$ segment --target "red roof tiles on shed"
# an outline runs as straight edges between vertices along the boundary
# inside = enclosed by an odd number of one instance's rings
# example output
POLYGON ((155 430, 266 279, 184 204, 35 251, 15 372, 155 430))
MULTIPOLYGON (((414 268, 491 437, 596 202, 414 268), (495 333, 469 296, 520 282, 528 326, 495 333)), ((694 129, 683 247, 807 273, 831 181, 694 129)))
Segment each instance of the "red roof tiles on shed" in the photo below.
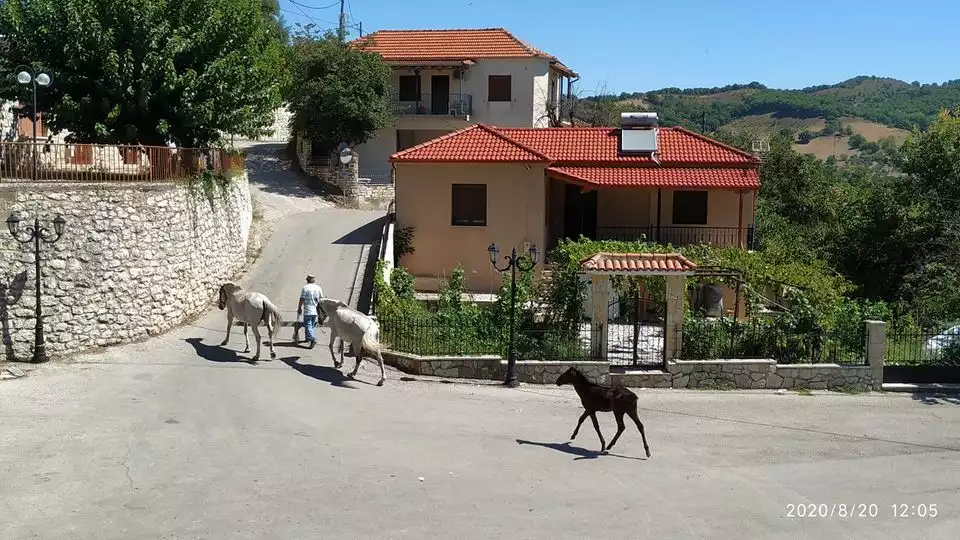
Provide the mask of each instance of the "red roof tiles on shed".
POLYGON ((619 273, 690 273, 698 266, 682 255, 677 253, 615 253, 602 252, 581 261, 581 270, 594 273, 600 272, 619 273))

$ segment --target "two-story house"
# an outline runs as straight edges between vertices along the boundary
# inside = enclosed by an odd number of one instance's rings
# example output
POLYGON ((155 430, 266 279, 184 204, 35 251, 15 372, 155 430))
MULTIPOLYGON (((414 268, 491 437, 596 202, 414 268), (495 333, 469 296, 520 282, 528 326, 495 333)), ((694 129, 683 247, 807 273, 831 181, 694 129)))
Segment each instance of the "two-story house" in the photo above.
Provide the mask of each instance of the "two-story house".
POLYGON ((556 58, 527 44, 503 28, 487 29, 427 30, 381 30, 352 42, 351 46, 378 53, 393 69, 394 104, 397 116, 395 125, 380 132, 377 136, 356 148, 361 173, 386 171, 390 169, 389 157, 394 153, 478 123, 507 127, 548 127, 560 123, 560 114, 578 76, 556 58))

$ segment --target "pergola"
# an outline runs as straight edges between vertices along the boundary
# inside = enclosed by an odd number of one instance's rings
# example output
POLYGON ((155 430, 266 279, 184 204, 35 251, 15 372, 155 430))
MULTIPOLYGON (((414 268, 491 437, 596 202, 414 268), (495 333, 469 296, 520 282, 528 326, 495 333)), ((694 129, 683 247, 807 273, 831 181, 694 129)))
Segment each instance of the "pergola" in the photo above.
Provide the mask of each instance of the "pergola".
POLYGON ((579 262, 581 273, 591 276, 592 297, 591 330, 591 355, 595 358, 606 358, 608 343, 608 283, 611 276, 628 276, 641 277, 664 276, 666 283, 666 316, 664 336, 664 359, 670 360, 675 358, 680 348, 681 343, 686 289, 685 278, 695 274, 697 265, 679 253, 615 253, 601 252, 579 262))

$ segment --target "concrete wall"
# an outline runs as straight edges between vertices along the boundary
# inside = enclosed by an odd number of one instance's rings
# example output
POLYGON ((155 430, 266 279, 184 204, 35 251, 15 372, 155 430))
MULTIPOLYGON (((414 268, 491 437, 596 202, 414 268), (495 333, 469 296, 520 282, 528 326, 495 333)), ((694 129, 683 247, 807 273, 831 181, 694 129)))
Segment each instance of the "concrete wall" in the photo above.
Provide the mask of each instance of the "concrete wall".
POLYGON ((611 188, 613 189, 599 189, 597 196, 598 217, 597 218, 597 227, 644 227, 655 222, 654 214, 656 207, 656 189, 611 188), (651 206, 651 191, 653 195, 653 202, 651 206))
MULTIPOLYGON (((707 227, 738 227, 739 192, 734 190, 709 190, 707 216, 707 227)), ((662 189, 661 226, 673 226, 673 189, 662 189)), ((753 200, 754 192, 746 191, 743 197, 743 223, 744 227, 751 225, 754 219, 753 210, 754 204, 753 200)), ((657 190, 653 188, 650 192, 650 207, 653 218, 650 222, 656 224, 657 190)))
POLYGON ((500 275, 492 268, 486 248, 494 241, 506 255, 514 245, 519 250, 525 249, 524 242, 531 242, 543 249, 546 225, 544 167, 540 165, 510 164, 431 164, 397 163, 396 168, 396 193, 397 227, 414 227, 414 253, 403 256, 403 264, 417 279, 417 290, 436 290, 439 280, 459 264, 464 268, 470 292, 494 292, 500 285, 500 275), (487 225, 482 227, 451 225, 452 186, 456 183, 487 184, 487 225))
MULTIPOLYGON (((5 210, 22 212, 22 219, 31 221, 37 207, 48 220, 60 212, 67 221, 63 236, 56 244, 42 246, 43 305, 48 354, 55 355, 134 340, 162 332, 201 312, 215 296, 219 286, 242 270, 246 261, 248 236, 252 218, 249 186, 245 175, 232 179, 225 189, 216 188, 209 197, 202 188, 170 183, 104 184, 0 184, 0 197, 5 210)), ((0 359, 28 359, 31 354, 34 332, 34 250, 15 241, 6 230, 0 236, 0 313, 4 346, 0 359)))

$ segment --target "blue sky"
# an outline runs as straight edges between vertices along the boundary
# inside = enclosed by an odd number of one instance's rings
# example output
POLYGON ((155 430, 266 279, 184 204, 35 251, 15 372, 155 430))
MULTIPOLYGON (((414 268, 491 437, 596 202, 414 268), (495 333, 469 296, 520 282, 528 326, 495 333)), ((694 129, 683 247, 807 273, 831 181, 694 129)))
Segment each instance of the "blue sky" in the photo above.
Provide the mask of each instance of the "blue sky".
MULTIPOLYGON (((554 55, 580 74, 583 93, 590 94, 604 82, 611 93, 651 90, 666 87, 706 87, 757 81, 776 88, 793 88, 838 82, 859 75, 889 76, 908 81, 937 82, 960 78, 960 64, 956 60, 960 47, 960 33, 949 29, 960 17, 960 2, 953 0, 805 0, 798 2, 747 0, 680 0, 671 2, 635 0, 347 0, 353 24, 361 22, 365 33, 380 29, 504 27, 531 44, 554 55)), ((280 0, 287 23, 311 23, 304 13, 322 27, 335 27, 340 3, 330 0, 280 0), (333 6, 327 9, 309 9, 293 3, 309 6, 333 6)))

